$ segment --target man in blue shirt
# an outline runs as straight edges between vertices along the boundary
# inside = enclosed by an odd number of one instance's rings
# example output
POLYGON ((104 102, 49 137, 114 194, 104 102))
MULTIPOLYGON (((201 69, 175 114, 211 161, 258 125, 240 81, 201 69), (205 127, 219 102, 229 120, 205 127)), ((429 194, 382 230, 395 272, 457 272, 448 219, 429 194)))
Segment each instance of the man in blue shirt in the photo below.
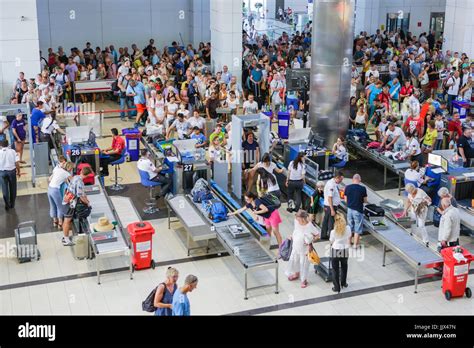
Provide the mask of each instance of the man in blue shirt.
POLYGON ((420 58, 418 57, 416 57, 414 62, 410 65, 410 72, 413 86, 416 88, 420 87, 419 86, 418 77, 420 75, 422 68, 422 66, 420 62, 420 58))
POLYGON ((367 203, 367 191, 365 187, 361 185, 361 178, 359 174, 355 174, 353 177, 352 184, 347 186, 344 193, 345 199, 347 206, 347 221, 349 225, 354 236, 353 243, 353 247, 357 248, 359 241, 361 235, 363 231, 363 226, 364 216, 363 211, 364 207, 364 203, 367 203))
POLYGON ((197 141, 196 145, 194 146, 197 148, 201 148, 206 146, 206 138, 199 127, 194 125, 192 133, 190 137, 192 139, 196 139, 197 141))
POLYGON ((373 85, 369 87, 369 93, 370 91, 368 103, 369 103, 369 120, 371 119, 375 110, 375 107, 374 102, 379 95, 382 91, 382 82, 379 80, 373 85))
POLYGON ((398 79, 399 78, 394 78, 393 80, 388 83, 389 88, 389 92, 392 100, 392 109, 393 109, 398 112, 399 110, 399 97, 401 89, 401 85, 398 79))
POLYGON ((144 123, 140 123, 142 116, 146 109, 146 105, 145 88, 142 82, 133 80, 131 79, 126 91, 126 95, 134 98, 134 103, 137 110, 137 114, 135 123, 135 127, 138 127, 139 124, 144 125, 144 123))
POLYGON ((198 282, 198 278, 193 275, 188 275, 185 280, 185 283, 183 287, 177 289, 174 294, 172 304, 172 316, 190 316, 190 303, 186 293, 191 292, 197 287, 198 282))
POLYGON ((39 141, 39 129, 40 131, 39 123, 45 118, 43 102, 42 101, 38 101, 37 103, 37 107, 33 109, 30 119, 31 121, 31 128, 33 143, 38 143, 39 141))

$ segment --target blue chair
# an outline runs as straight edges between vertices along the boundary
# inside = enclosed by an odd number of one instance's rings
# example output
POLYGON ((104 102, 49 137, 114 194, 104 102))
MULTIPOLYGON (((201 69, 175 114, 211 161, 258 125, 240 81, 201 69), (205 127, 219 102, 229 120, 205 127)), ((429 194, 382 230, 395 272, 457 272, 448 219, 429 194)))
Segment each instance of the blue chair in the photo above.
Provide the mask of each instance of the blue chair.
MULTIPOLYGON (((349 159, 349 155, 347 154, 346 153, 343 160, 337 163, 332 164, 331 167, 333 168, 333 172, 336 172, 336 170, 339 170, 343 168, 347 165, 349 159)), ((331 155, 330 158, 335 159, 336 157, 337 156, 331 155)))
POLYGON ((152 181, 150 180, 149 175, 146 171, 138 170, 140 175, 141 184, 145 187, 149 189, 149 199, 145 202, 146 206, 147 207, 142 210, 146 214, 153 214, 159 211, 159 210, 156 206, 156 200, 154 194, 154 188, 162 185, 160 184, 162 183, 152 181))
POLYGON ((114 183, 110 188, 111 190, 116 191, 120 191, 124 189, 124 185, 118 184, 119 179, 121 180, 123 179, 118 177, 118 171, 120 164, 126 163, 125 162, 128 156, 129 155, 127 150, 125 148, 121 156, 118 160, 114 161, 109 164, 115 167, 115 174, 114 183))

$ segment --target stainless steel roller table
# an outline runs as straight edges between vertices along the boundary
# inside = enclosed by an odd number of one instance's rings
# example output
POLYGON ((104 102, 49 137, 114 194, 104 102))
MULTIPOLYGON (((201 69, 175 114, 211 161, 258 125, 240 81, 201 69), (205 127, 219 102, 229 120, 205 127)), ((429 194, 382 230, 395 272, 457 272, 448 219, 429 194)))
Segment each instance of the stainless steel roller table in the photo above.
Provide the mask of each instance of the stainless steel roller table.
MULTIPOLYGON (((132 265, 130 247, 120 219, 116 213, 113 204, 101 184, 98 184, 100 191, 101 192, 89 195, 88 198, 92 207, 92 212, 88 218, 89 236, 89 240, 91 248, 95 256, 96 267, 97 271, 98 284, 100 284, 100 268, 101 260, 105 258, 121 256, 127 256, 130 270, 130 279, 133 279, 132 265), (92 237, 93 226, 101 216, 106 216, 110 222, 116 222, 117 240, 112 242, 102 243, 95 243, 92 237)), ((96 178, 96 183, 98 183, 100 179, 96 178)))
MULTIPOLYGON (((248 292, 252 290, 271 287, 275 287, 275 293, 279 294, 278 273, 278 262, 275 256, 270 253, 266 248, 262 246, 250 231, 235 217, 230 217, 224 221, 216 223, 212 222, 207 216, 206 212, 200 203, 196 203, 191 201, 197 211, 198 209, 204 218, 215 232, 219 241, 231 255, 235 257, 244 268, 244 299, 248 299, 248 292), (275 269, 275 281, 274 283, 250 287, 248 285, 248 275, 251 273, 269 269, 275 269), (236 225, 240 226, 242 230, 242 236, 235 239, 230 231, 229 226, 234 226, 236 225)), ((213 192, 215 199, 217 193, 213 192)))
MULTIPOLYGON (((415 269, 415 293, 417 293, 417 289, 419 278, 419 271, 423 268, 432 268, 442 266, 443 260, 439 253, 428 247, 417 237, 410 233, 401 226, 393 221, 387 215, 386 222, 386 230, 376 230, 366 217, 364 220, 364 227, 378 240, 383 244, 383 266, 385 267, 386 251, 393 251, 415 269)), ((383 198, 363 184, 367 188, 368 200, 369 203, 379 205, 383 198)), ((345 179, 344 182, 345 185, 351 184, 351 179, 345 179)), ((426 277, 437 276, 441 274, 437 273, 424 276, 426 277)), ((344 209, 346 208, 344 200, 342 203, 344 209)))
POLYGON ((169 199, 165 200, 168 208, 168 228, 171 229, 171 210, 174 211, 179 221, 185 229, 187 234, 187 241, 186 245, 187 249, 187 255, 189 256, 191 250, 201 249, 205 248, 207 253, 209 250, 209 240, 216 239, 216 233, 214 229, 211 230, 211 225, 208 220, 204 218, 202 214, 196 207, 188 195, 180 194, 169 199), (207 242, 206 246, 190 247, 190 241, 196 242, 205 241, 207 242))

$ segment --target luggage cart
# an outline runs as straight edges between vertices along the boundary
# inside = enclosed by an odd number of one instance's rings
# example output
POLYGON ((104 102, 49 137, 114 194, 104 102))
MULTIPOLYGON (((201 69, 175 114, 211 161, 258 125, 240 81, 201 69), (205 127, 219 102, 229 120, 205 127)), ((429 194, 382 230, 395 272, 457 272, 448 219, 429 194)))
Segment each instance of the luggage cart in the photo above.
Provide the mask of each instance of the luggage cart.
POLYGON ((34 259, 39 260, 41 255, 39 251, 37 246, 37 242, 36 223, 33 221, 27 221, 19 224, 15 231, 16 250, 17 256, 19 263, 29 262, 34 259))

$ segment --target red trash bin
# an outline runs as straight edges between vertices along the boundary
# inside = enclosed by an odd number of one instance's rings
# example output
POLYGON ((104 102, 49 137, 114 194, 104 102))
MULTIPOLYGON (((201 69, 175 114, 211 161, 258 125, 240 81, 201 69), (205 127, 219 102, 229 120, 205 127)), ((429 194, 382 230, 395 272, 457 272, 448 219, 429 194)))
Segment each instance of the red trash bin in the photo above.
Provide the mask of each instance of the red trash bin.
POLYGON ((133 251, 132 264, 133 270, 137 270, 150 268, 155 269, 155 263, 152 257, 152 235, 156 232, 152 226, 149 222, 138 222, 129 224, 127 228, 133 247, 133 251))
POLYGON ((464 248, 459 246, 455 247, 451 247, 441 250, 441 252, 444 262, 442 282, 442 290, 448 302, 452 297, 461 297, 465 294, 469 298, 473 295, 470 288, 466 286, 468 278, 470 263, 473 259, 473 255, 469 253, 469 251, 464 248), (454 258, 454 253, 458 252, 464 254, 465 261, 459 261, 454 258))

